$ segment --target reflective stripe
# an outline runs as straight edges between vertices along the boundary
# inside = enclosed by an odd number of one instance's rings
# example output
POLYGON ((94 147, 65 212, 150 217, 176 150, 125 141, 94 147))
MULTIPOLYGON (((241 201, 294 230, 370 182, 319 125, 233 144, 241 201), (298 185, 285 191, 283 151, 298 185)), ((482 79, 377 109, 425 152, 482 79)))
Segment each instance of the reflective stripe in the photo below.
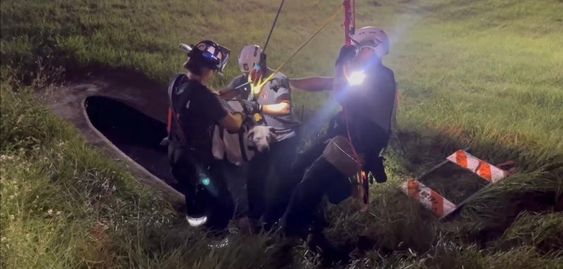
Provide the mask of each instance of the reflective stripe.
POLYGON ((456 205, 451 202, 430 188, 426 186, 420 182, 414 179, 410 179, 401 185, 402 191, 410 197, 416 200, 420 203, 426 208, 432 211, 435 215, 439 217, 443 217, 449 214, 455 210, 456 205))
POLYGON ((490 182, 494 183, 499 181, 507 176, 507 172, 462 150, 458 150, 447 158, 450 161, 456 164, 461 167, 466 169, 478 175, 482 178, 490 182))
POLYGON ((167 133, 170 134, 172 127, 173 116, 173 112, 171 107, 168 108, 167 121, 167 133))

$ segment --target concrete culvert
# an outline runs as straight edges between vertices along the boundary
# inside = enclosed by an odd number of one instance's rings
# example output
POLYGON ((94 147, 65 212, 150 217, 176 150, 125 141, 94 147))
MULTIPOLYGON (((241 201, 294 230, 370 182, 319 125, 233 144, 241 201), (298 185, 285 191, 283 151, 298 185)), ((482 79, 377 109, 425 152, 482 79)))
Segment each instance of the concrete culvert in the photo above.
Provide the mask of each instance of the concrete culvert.
POLYGON ((184 196, 174 188, 173 179, 170 173, 167 157, 167 148, 160 146, 160 142, 166 135, 166 128, 165 123, 168 100, 165 86, 154 83, 134 74, 116 72, 102 78, 92 77, 76 83, 70 83, 59 88, 44 91, 43 98, 54 113, 77 128, 88 143, 99 150, 106 158, 119 164, 123 169, 127 170, 141 183, 150 188, 167 200, 176 208, 182 210, 184 202, 184 196))
POLYGON ((90 96, 85 99, 85 109, 89 119, 93 126, 118 148, 136 162, 153 174, 166 182, 176 188, 175 181, 171 174, 167 156, 167 148, 159 144, 166 135, 166 125, 119 101, 111 98, 100 96, 90 96))

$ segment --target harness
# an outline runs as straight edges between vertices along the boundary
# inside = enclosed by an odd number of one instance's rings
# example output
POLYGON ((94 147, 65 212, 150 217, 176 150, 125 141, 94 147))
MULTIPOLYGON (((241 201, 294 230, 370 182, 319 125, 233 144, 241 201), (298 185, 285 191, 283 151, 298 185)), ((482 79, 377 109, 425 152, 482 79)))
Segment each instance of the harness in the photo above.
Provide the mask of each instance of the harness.
POLYGON ((187 147, 188 143, 187 137, 181 124, 180 115, 181 109, 185 109, 185 107, 191 96, 191 89, 189 89, 185 83, 181 87, 183 88, 175 91, 177 85, 178 85, 188 79, 185 75, 179 74, 169 86, 168 91, 169 101, 170 105, 168 109, 167 123, 167 127, 168 137, 169 143, 177 141, 183 145, 187 147), (188 91, 185 94, 184 91, 188 91))

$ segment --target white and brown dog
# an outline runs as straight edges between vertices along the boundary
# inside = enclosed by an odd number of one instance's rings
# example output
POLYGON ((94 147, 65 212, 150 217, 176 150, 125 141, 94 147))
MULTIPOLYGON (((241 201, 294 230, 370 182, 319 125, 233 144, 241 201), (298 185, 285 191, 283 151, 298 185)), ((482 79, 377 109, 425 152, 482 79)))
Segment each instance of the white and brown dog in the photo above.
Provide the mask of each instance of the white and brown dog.
POLYGON ((258 125, 251 128, 247 135, 248 141, 250 142, 250 146, 256 148, 257 152, 262 152, 269 151, 270 143, 275 142, 274 129, 270 126, 258 125))

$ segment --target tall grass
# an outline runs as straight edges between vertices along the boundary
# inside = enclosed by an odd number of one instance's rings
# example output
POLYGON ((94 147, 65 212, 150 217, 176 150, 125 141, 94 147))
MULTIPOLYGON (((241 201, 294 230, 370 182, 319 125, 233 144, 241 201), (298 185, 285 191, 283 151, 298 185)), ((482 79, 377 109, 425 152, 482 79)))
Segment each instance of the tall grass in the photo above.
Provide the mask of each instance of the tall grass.
MULTIPOLYGON (((499 0, 463 2, 449 0, 413 1, 358 1, 357 26, 380 24, 388 33, 392 42, 391 54, 384 61, 395 71, 400 91, 399 128, 387 153, 387 165, 391 181, 372 188, 373 202, 367 214, 359 213, 353 202, 330 208, 328 217, 332 224, 327 230, 327 237, 344 249, 356 246, 359 235, 367 246, 355 251, 350 267, 421 268, 557 268, 561 263, 561 220, 553 205, 563 198, 563 108, 563 50, 563 23, 560 14, 563 4, 556 0, 522 1, 499 0), (419 174, 456 149, 471 146, 476 155, 495 163, 511 159, 518 162, 519 173, 484 191, 468 204, 453 223, 441 223, 415 202, 406 198, 396 189, 403 178, 419 174)), ((1 268, 69 268, 78 267, 179 268, 313 268, 318 260, 301 247, 289 248, 287 243, 265 235, 248 237, 234 236, 232 245, 226 249, 208 250, 205 235, 200 231, 189 229, 165 202, 140 186, 119 164, 105 158, 79 138, 76 131, 50 114, 44 106, 32 97, 32 91, 54 82, 103 70, 125 69, 138 71, 163 85, 174 72, 178 72, 184 59, 175 46, 180 42, 194 42, 203 38, 212 38, 230 47, 234 56, 244 44, 263 43, 278 1, 195 0, 139 1, 3 1, 0 11, 1 103, 0 128, 1 268)), ((273 67, 279 65, 342 1, 287 1, 269 47, 268 60, 273 67)), ((290 76, 329 75, 342 38, 339 19, 331 24, 282 71, 290 76)), ((310 112, 322 106, 325 100, 317 95, 296 92, 295 102, 310 112)), ((220 86, 239 72, 233 60, 223 77, 213 85, 220 86)))

